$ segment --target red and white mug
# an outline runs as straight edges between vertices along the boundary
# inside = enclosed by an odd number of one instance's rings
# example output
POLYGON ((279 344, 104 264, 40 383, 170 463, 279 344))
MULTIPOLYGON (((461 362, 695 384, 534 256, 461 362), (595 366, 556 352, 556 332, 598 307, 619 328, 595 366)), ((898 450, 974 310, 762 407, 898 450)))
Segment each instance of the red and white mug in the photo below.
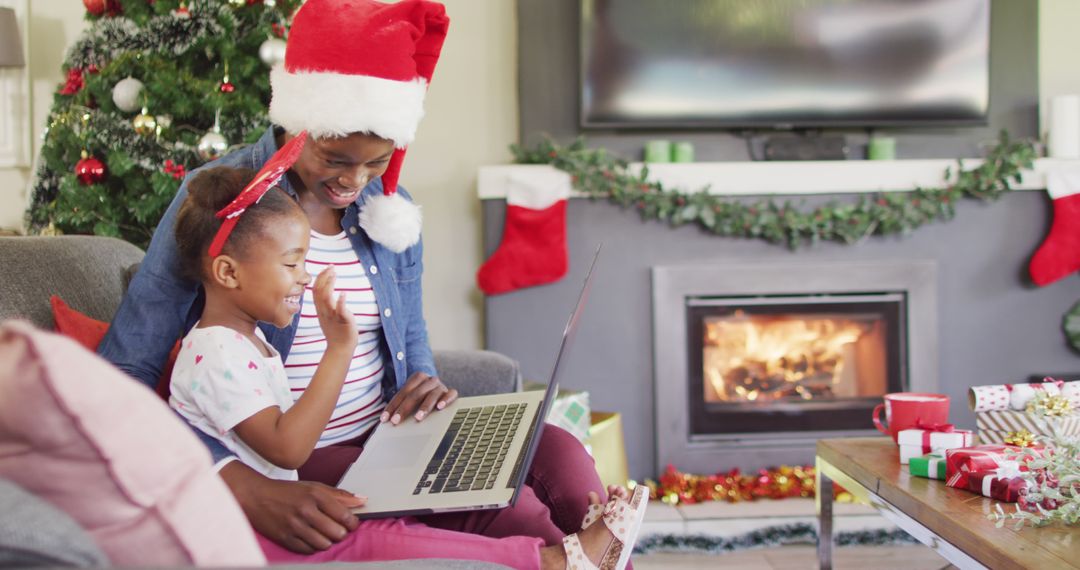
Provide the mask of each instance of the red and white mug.
POLYGON ((897 441, 898 433, 903 430, 948 423, 950 397, 942 394, 902 392, 884 395, 884 404, 879 404, 873 409, 872 417, 875 427, 884 434, 891 436, 893 440, 897 441), (880 415, 883 408, 885 412, 886 422, 882 423, 880 415))

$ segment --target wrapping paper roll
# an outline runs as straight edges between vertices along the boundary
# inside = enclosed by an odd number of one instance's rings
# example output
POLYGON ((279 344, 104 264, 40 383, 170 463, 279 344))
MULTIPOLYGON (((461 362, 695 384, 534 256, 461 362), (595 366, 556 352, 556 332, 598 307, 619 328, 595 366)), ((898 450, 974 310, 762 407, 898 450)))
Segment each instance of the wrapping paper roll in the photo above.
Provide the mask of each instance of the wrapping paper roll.
POLYGON ((990 385, 988 386, 974 386, 969 389, 969 404, 972 410, 977 413, 981 412, 1007 410, 1010 408, 1010 393, 1006 385, 990 385))
POLYGON ((1011 385, 1010 402, 1011 409, 1019 411, 1025 410, 1027 403, 1040 391, 1044 391, 1052 395, 1059 395, 1061 382, 1051 380, 1040 383, 1035 383, 1015 384, 1011 385))

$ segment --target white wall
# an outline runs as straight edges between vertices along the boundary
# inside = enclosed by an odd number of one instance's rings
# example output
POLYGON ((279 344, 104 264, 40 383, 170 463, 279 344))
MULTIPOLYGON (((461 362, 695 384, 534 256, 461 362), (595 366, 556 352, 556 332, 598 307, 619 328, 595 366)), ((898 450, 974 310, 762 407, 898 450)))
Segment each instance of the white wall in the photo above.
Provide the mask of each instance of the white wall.
POLYGON ((1061 94, 1080 94, 1080 64, 1077 60, 1077 55, 1080 51, 1080 39, 1075 28, 1080 21, 1080 0, 1039 0, 1039 88, 1041 108, 1040 132, 1045 134, 1046 124, 1045 110, 1050 97, 1061 94))

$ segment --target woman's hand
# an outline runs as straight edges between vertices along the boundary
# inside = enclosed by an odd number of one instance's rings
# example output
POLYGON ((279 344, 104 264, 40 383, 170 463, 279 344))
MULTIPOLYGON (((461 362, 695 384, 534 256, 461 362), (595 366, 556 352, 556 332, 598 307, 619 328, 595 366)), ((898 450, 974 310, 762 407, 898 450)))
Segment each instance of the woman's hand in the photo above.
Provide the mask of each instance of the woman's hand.
POLYGON ((405 417, 412 415, 417 421, 421 421, 435 409, 441 410, 458 398, 458 390, 447 388, 438 377, 434 377, 422 372, 415 372, 387 405, 381 417, 382 422, 388 421, 396 425, 405 417))
POLYGON ((349 508, 362 506, 367 499, 336 488, 313 482, 283 481, 270 479, 254 471, 239 461, 231 461, 218 472, 238 501, 246 517, 257 532, 288 550, 302 554, 325 550, 356 528, 359 522, 349 508))
POLYGON ((358 330, 353 313, 346 306, 346 295, 343 293, 338 296, 336 304, 332 299, 336 274, 333 264, 321 272, 316 279, 314 286, 314 299, 319 322, 327 342, 327 346, 340 347, 351 352, 356 346, 358 339, 358 330))

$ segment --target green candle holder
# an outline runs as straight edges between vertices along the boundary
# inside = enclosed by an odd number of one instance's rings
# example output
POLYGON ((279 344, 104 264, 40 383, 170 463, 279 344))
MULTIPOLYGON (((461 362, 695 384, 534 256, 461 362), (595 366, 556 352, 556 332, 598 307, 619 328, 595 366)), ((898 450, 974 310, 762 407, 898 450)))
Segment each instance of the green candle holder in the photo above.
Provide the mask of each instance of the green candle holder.
POLYGON ((647 163, 667 163, 672 161, 672 146, 670 141, 664 140, 652 140, 645 143, 644 152, 644 161, 647 163))
POLYGON ((672 152, 672 161, 676 163, 687 163, 694 162, 694 147, 692 143, 688 142, 679 142, 674 145, 672 152))
POLYGON ((867 149, 867 158, 870 160, 894 160, 896 157, 896 139, 891 137, 872 137, 869 141, 867 149))

